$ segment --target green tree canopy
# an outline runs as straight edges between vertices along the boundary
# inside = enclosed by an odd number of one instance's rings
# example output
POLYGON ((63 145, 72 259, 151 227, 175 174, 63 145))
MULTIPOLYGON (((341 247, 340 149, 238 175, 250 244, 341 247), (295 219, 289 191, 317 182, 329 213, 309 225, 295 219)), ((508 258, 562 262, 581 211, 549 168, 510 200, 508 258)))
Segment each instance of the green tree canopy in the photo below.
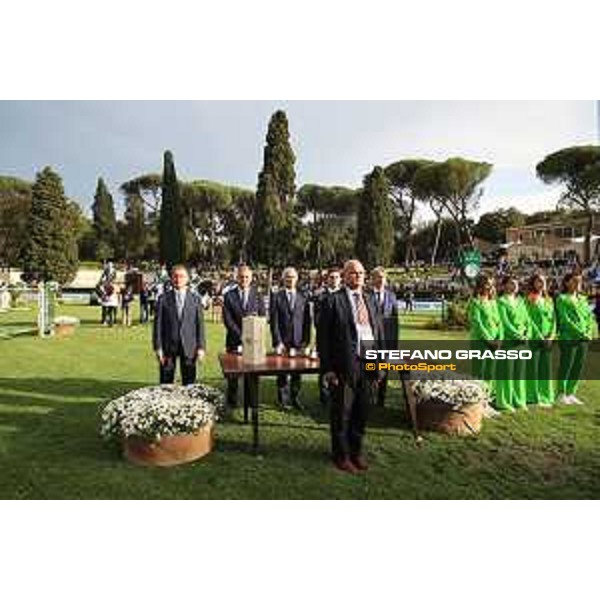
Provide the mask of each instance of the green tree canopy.
POLYGON ((584 260, 586 264, 590 262, 591 254, 591 239, 593 224, 593 213, 600 210, 600 146, 588 145, 564 148, 547 156, 537 165, 536 170, 538 176, 544 183, 562 185, 564 189, 557 204, 559 208, 582 211, 588 218, 586 229, 584 251, 584 260))
POLYGON ((225 214, 233 202, 231 188, 221 183, 204 180, 197 180, 182 185, 182 189, 188 224, 191 228, 194 236, 194 241, 199 251, 199 258, 206 260, 211 266, 222 260, 223 256, 218 255, 226 244, 227 234, 225 227, 226 221, 225 214))
POLYGON ((184 208, 179 183, 177 177, 172 153, 167 150, 164 154, 164 167, 162 179, 162 201, 160 211, 159 234, 159 243, 160 261, 165 263, 169 269, 179 263, 186 262, 186 244, 184 218, 184 208))
POLYGON ((389 185, 383 169, 378 166, 364 178, 363 187, 359 203, 357 219, 357 230, 355 248, 356 255, 362 261, 366 268, 370 269, 378 265, 389 265, 392 258, 394 241, 393 222, 393 212, 389 192, 389 185))
POLYGON ((326 186, 314 184, 305 184, 298 190, 296 211, 299 216, 307 221, 310 235, 310 244, 308 254, 309 260, 320 268, 324 262, 331 263, 348 250, 348 237, 354 225, 360 192, 353 189, 341 186, 326 186))
POLYGON ((160 208, 162 192, 162 175, 158 173, 147 173, 135 177, 121 184, 120 191, 126 196, 138 195, 142 198, 148 210, 153 213, 158 214, 160 208))
POLYGON ((32 183, 13 177, 0 176, 0 268, 7 268, 18 264, 22 243, 26 236, 28 219, 31 205, 32 183))
POLYGON ((62 284, 69 282, 75 274, 78 266, 78 253, 77 240, 79 232, 78 225, 81 213, 77 206, 66 199, 61 178, 49 167, 45 167, 36 177, 32 190, 32 198, 27 230, 27 236, 22 255, 24 278, 30 280, 56 281, 62 284))
POLYGON ((125 249, 126 258, 139 260, 145 256, 147 241, 147 237, 146 214, 144 202, 139 194, 126 195, 124 219, 125 249))
POLYGON ((291 146, 288 121, 286 113, 279 109, 272 116, 269 123, 263 157, 263 172, 270 174, 277 197, 282 205, 286 204, 295 197, 295 155, 291 146))
POLYGON ((404 260, 407 265, 412 256, 414 227, 419 198, 414 189, 413 183, 417 172, 422 168, 433 164, 433 161, 422 159, 404 159, 388 165, 385 169, 385 173, 388 180, 391 199, 398 218, 397 222, 400 227, 401 236, 404 240, 404 260))
POLYGON ((101 260, 106 260, 114 257, 117 234, 117 226, 113 199, 102 177, 101 176, 98 180, 92 208, 93 218, 93 225, 95 233, 97 248, 97 258, 101 260))
POLYGON ((483 191, 482 184, 492 171, 492 165, 484 162, 477 162, 458 157, 454 157, 442 162, 432 164, 419 169, 415 175, 413 183, 414 191, 417 197, 437 206, 446 212, 455 223, 457 234, 457 244, 462 245, 465 241, 468 245, 473 246, 472 224, 473 215, 478 207, 483 191))
POLYGON ((288 119, 284 111, 276 111, 271 118, 268 127, 262 170, 259 174, 256 196, 255 210, 249 247, 251 258, 270 267, 279 266, 288 261, 288 257, 291 250, 289 243, 281 244, 282 235, 292 227, 298 226, 294 221, 294 212, 287 207, 293 205, 295 191, 295 172, 294 168, 295 158, 289 139, 288 119))
POLYGON ((505 242, 505 230, 512 227, 518 227, 524 225, 526 221, 526 215, 513 207, 505 209, 500 209, 482 214, 473 231, 474 235, 479 238, 497 244, 505 242))

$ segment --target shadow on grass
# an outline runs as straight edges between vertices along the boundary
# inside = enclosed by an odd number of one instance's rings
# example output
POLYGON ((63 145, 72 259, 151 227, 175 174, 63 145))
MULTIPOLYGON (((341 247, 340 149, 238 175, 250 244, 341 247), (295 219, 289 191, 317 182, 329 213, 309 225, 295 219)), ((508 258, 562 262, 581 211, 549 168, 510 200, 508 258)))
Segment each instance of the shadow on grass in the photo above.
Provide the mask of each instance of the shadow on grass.
MULTIPOLYGON (((152 383, 114 380, 83 378, 66 378, 62 379, 44 378, 0 378, 0 392, 14 391, 19 393, 19 402, 23 401, 21 396, 30 393, 38 396, 53 396, 48 399, 54 402, 60 401, 55 397, 92 397, 100 400, 113 398, 128 392, 133 389, 150 385, 152 383)), ((32 401, 37 404, 37 398, 32 401)))

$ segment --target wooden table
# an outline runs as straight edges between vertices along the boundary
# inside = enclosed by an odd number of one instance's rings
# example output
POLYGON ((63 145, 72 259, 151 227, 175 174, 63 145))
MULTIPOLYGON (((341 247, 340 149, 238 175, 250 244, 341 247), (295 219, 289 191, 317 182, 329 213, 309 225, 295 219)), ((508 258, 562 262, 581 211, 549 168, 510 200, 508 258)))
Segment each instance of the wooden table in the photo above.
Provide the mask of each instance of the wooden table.
MULTIPOLYGON (((259 382, 261 376, 275 376, 285 374, 319 374, 319 360, 300 356, 291 358, 286 356, 268 355, 262 364, 249 364, 244 362, 241 355, 230 353, 220 353, 219 360, 224 377, 235 376, 244 378, 244 422, 248 422, 248 413, 251 412, 253 432, 253 452, 258 454, 259 448, 259 382)), ((417 419, 416 403, 412 389, 408 384, 409 373, 400 371, 400 377, 405 403, 412 425, 415 439, 420 442, 417 419)))
POLYGON ((286 356, 268 355, 262 364, 251 364, 244 362, 241 355, 230 353, 220 353, 219 360, 224 377, 239 376, 244 377, 244 420, 248 423, 248 411, 250 409, 253 429, 253 451, 258 454, 259 446, 259 382, 261 376, 274 376, 286 374, 319 374, 319 360, 300 356, 291 358, 286 356))

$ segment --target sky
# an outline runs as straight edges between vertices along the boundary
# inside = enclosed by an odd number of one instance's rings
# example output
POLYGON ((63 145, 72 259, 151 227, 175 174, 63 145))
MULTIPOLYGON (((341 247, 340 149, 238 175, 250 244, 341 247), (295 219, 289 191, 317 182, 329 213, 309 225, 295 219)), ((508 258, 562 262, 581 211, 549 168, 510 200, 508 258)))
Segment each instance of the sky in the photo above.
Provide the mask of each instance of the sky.
POLYGON ((376 165, 384 166, 401 158, 417 157, 441 160, 455 155, 490 162, 495 166, 486 184, 479 213, 513 205, 527 213, 554 207, 561 191, 544 185, 535 178, 535 166, 546 154, 570 145, 598 143, 598 127, 595 101, 0 101, 0 174, 33 180, 37 171, 50 164, 62 176, 66 192, 89 212, 98 176, 103 176, 120 207, 118 186, 129 178, 147 172, 160 172, 163 152, 168 148, 173 152, 178 175, 181 179, 208 179, 254 188, 261 165, 263 144, 270 115, 280 107, 288 113, 292 145, 296 154, 297 184, 312 183, 358 187, 364 175, 376 165))

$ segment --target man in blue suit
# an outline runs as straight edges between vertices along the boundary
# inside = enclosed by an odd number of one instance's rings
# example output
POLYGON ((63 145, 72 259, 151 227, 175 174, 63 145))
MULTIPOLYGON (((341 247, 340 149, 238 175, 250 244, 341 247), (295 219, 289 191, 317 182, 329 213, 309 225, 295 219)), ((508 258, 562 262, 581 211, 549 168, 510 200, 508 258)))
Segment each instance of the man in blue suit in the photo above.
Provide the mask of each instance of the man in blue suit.
POLYGON ((171 277, 172 287, 161 295, 157 302, 153 331, 153 347, 159 362, 161 384, 173 384, 177 360, 179 359, 182 384, 188 385, 196 382, 196 363, 203 360, 206 347, 203 311, 199 296, 188 288, 189 276, 186 266, 177 265, 172 268, 171 277))
MULTIPOLYGON (((265 316, 265 308, 263 300, 255 286, 252 285, 252 270, 248 265, 243 265, 238 268, 237 279, 237 285, 225 293, 223 301, 223 320, 226 330, 225 346, 227 352, 237 353, 241 351, 242 341, 242 321, 244 317, 253 315, 265 316)), ((228 377, 227 404, 232 408, 237 405, 238 377, 228 377)))
MULTIPOLYGON (((371 296, 373 303, 377 308, 379 316, 383 323, 384 345, 384 349, 397 349, 398 345, 399 330, 397 300, 395 293, 386 287, 387 279, 384 267, 376 267, 371 274, 371 296)), ((388 371, 382 371, 378 382, 377 391, 377 403, 380 407, 385 405, 385 398, 387 389, 388 371)))
MULTIPOLYGON (((283 287, 270 298, 270 323, 273 347, 279 353, 292 351, 301 352, 310 342, 311 317, 309 298, 297 289, 298 274, 295 268, 287 267, 282 273, 283 287)), ((278 391, 278 401, 281 407, 287 410, 293 406, 302 409, 298 399, 301 383, 300 374, 293 374, 291 378, 287 375, 279 375, 277 379, 278 391)))

